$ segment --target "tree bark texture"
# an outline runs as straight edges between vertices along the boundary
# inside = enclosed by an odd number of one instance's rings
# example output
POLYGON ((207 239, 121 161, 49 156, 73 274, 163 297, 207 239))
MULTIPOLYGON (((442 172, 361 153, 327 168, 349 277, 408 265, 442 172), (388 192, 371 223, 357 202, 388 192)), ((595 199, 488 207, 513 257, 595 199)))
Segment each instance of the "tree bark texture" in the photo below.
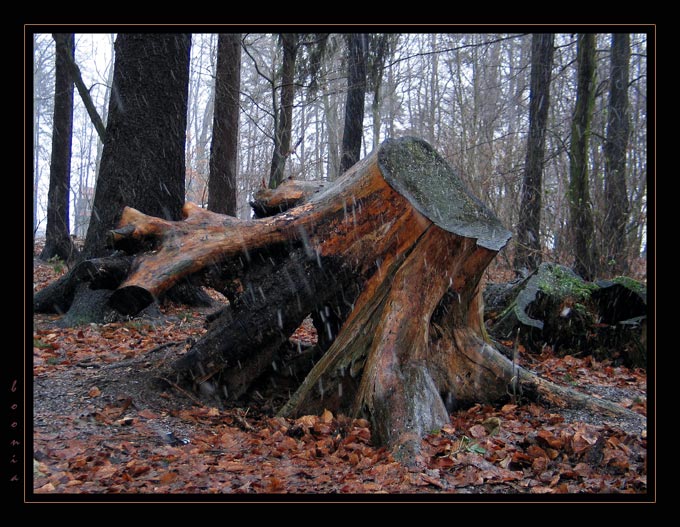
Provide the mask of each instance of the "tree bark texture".
POLYGON ((342 143, 341 166, 342 173, 347 170, 360 159, 363 132, 364 107, 367 84, 366 70, 367 66, 367 34, 349 34, 346 39, 348 48, 347 63, 348 78, 347 97, 345 108, 344 130, 342 143))
POLYGON ((215 85, 215 96, 213 126, 210 160, 210 171, 208 189, 208 209, 214 212, 235 216, 237 215, 237 193, 236 178, 237 174, 239 115, 240 111, 239 100, 241 60, 241 34, 220 34, 218 38, 217 67, 215 85))
POLYGON ((106 133, 90 223, 83 252, 89 257, 102 256, 107 252, 106 241, 108 231, 116 226, 124 206, 128 205, 149 214, 168 219, 180 219, 185 189, 185 151, 189 66, 191 36, 187 34, 160 34, 120 33, 116 39, 113 84, 106 133))
MULTIPOLYGON (((207 334, 173 365, 176 372, 206 397, 235 400, 277 360, 276 352, 309 313, 317 313, 329 347, 279 413, 290 417, 324 409, 365 415, 372 420, 376 440, 391 446, 398 458, 411 463, 418 454, 421 436, 449 422, 445 399, 462 405, 482 401, 496 401, 507 396, 509 383, 520 382, 527 393, 547 394, 551 385, 518 368, 489 345, 484 328, 480 280, 488 264, 511 235, 479 200, 471 196, 447 163, 424 141, 410 137, 387 141, 324 190, 310 195, 299 205, 274 216, 253 220, 239 220, 210 212, 189 203, 184 206, 185 221, 176 222, 150 217, 126 207, 118 229, 111 232, 115 245, 135 250, 137 244, 156 241, 152 251, 137 256, 130 275, 111 296, 110 304, 123 313, 134 314, 185 276, 224 289, 232 304, 213 321, 207 334)), ((580 395, 559 389, 559 398, 582 404, 580 395)), ((625 409, 607 407, 606 411, 614 414, 625 409)))
POLYGON ((290 156, 292 128, 292 116, 295 92, 295 86, 294 82, 296 61, 299 43, 299 35, 295 33, 284 33, 280 35, 283 51, 283 58, 281 84, 281 97, 275 126, 274 147, 270 173, 269 188, 275 189, 283 180, 286 159, 290 156))
POLYGON ((591 120, 595 97, 596 81, 595 46, 595 34, 579 34, 577 45, 577 93, 571 131, 570 161, 569 202, 570 215, 569 226, 573 240, 575 262, 574 269, 584 280, 592 280, 597 272, 597 258, 595 253, 593 217, 589 188, 588 163, 588 147, 591 131, 591 120))
POLYGON ((604 224, 605 260, 607 273, 612 275, 623 274, 627 271, 627 254, 626 231, 629 206, 626 185, 626 156, 630 131, 628 95, 630 49, 630 35, 626 33, 616 33, 612 35, 610 85, 608 108, 607 135, 604 148, 605 156, 605 193, 607 197, 607 207, 604 224))
POLYGON ((554 50, 554 34, 532 34, 531 80, 529 126, 529 133, 523 181, 522 183, 519 222, 517 228, 517 241, 514 260, 514 269, 530 271, 536 269, 541 262, 541 242, 540 237, 543 171, 546 130, 550 95, 550 83, 554 50))
POLYGON ((48 194, 46 241, 40 257, 45 260, 56 256, 65 261, 71 261, 79 254, 70 237, 69 202, 73 114, 73 82, 70 74, 69 57, 73 56, 75 46, 73 34, 53 34, 56 46, 55 85, 55 92, 51 158, 50 165, 50 180, 48 194))

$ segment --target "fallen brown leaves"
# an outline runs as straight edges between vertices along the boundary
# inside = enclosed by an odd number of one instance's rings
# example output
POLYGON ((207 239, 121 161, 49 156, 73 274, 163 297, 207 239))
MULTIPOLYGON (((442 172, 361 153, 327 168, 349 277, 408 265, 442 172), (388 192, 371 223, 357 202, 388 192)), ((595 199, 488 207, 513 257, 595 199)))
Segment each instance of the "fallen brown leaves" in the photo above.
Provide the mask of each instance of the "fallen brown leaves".
MULTIPOLYGON (((608 494, 646 492, 646 434, 627 432, 606 423, 568 419, 556 411, 534 404, 508 404, 498 407, 476 405, 452 414, 450 424, 423 438, 420 464, 409 468, 395 462, 389 452, 372 444, 370 426, 365 420, 333 415, 330 411, 293 420, 263 416, 257 408, 222 409, 194 405, 169 383, 158 387, 159 397, 168 405, 154 406, 136 394, 128 394, 97 376, 101 371, 127 359, 141 359, 142 368, 152 351, 170 342, 182 343, 203 333, 202 317, 179 307, 165 307, 166 319, 154 322, 136 321, 63 329, 51 324, 58 317, 36 316, 33 349, 35 379, 57 379, 77 370, 87 382, 80 391, 72 390, 58 412, 51 407, 43 412, 34 431, 33 473, 35 493, 99 494, 120 493, 230 494, 251 493, 277 494, 296 493, 458 493, 608 494)), ((643 371, 632 371, 588 358, 552 357, 548 353, 530 367, 553 381, 602 395, 618 395, 620 403, 642 414, 646 413, 646 377, 643 371)), ((295 338, 309 344, 316 339, 309 322, 296 332, 295 338)), ((36 398, 55 397, 50 393, 36 393, 36 398)))
POLYGON ((533 404, 522 408, 509 404, 500 409, 478 405, 453 415, 451 425, 424 438, 422 464, 410 469, 395 462, 386 450, 372 446, 368 421, 354 420, 325 411, 321 416, 304 416, 298 419, 268 418, 253 422, 254 432, 245 432, 237 425, 236 409, 225 411, 202 406, 179 410, 172 417, 190 424, 194 434, 182 441, 171 441, 159 433, 158 422, 169 416, 148 410, 136 410, 125 400, 118 405, 104 407, 83 418, 97 424, 96 432, 81 436, 77 430, 82 427, 75 416, 61 416, 60 432, 35 432, 35 492, 86 493, 400 493, 429 492, 638 493, 646 490, 646 440, 626 434, 607 425, 597 426, 564 422, 561 417, 533 404), (493 417, 501 424, 491 435, 481 423, 493 417), (119 418, 127 411, 127 419, 119 418))

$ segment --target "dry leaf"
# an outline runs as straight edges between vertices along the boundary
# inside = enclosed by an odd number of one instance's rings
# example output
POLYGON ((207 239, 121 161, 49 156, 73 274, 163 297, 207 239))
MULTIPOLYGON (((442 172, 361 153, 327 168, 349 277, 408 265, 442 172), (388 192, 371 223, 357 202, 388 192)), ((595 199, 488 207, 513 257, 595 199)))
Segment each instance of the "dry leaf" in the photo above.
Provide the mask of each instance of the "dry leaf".
POLYGON ((36 493, 42 493, 53 492, 56 490, 54 485, 52 483, 48 483, 35 490, 36 493))
POLYGON ((487 430, 484 426, 480 424, 476 424, 471 427, 470 428, 468 432, 471 437, 476 438, 481 438, 486 436, 487 434, 487 430))

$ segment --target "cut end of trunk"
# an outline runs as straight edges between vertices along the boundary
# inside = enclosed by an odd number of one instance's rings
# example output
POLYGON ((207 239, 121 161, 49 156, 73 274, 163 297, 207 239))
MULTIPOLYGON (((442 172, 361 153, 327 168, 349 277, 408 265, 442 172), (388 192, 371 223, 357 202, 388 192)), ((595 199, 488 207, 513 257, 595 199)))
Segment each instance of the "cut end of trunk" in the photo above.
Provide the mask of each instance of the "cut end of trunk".
POLYGON ((497 252, 510 240, 511 234, 482 202, 470 193, 461 179, 428 142, 414 137, 402 137, 385 141, 381 146, 378 156, 378 162, 384 178, 395 190, 408 199, 415 209, 444 230, 460 236, 477 239, 477 245, 497 252))

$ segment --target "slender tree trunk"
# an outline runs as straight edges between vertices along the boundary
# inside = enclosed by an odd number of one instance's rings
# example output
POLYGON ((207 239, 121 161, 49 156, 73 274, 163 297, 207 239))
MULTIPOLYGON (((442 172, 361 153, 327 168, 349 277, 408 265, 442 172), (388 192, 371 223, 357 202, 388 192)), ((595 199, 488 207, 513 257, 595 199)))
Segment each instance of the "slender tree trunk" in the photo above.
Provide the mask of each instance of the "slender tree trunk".
POLYGON ((347 36, 348 54, 348 76, 347 99, 345 109, 345 120, 342 144, 341 165, 342 173, 360 160, 363 131, 364 108, 366 88, 366 58, 367 34, 351 34, 347 36))
POLYGON ((295 91, 294 78, 298 46, 298 33, 284 33, 280 35, 283 48, 283 57, 281 91, 281 99, 275 132, 274 149, 271 166, 269 184, 269 188, 275 188, 282 182, 286 160, 290 153, 290 148, 292 128, 292 115, 295 91))
MULTIPOLYGON (((109 67, 106 86, 101 110, 101 114, 105 127, 107 124, 107 119, 109 103, 111 95, 111 91, 113 83, 113 77, 114 67, 113 63, 115 56, 115 43, 114 36, 111 34, 111 63, 109 67)), ((95 173, 95 183, 98 177, 102 153, 103 151, 103 142, 98 140, 97 145, 95 165, 96 166, 95 173)))
MULTIPOLYGON (((34 176, 33 187, 33 230, 33 240, 35 243, 35 236, 37 229, 37 217, 38 197, 39 185, 38 187, 39 177, 39 147, 40 125, 41 118, 40 105, 34 90, 33 109, 33 136, 34 176)), ((40 85, 39 77, 43 75, 42 70, 39 66, 37 61, 34 61, 34 65, 33 69, 34 75, 34 85, 40 85)), ((33 34, 33 45, 34 55, 36 54, 37 42, 37 35, 33 34)))
POLYGON ((337 108, 328 92, 324 90, 323 99, 324 112, 328 137, 328 161, 327 176, 328 180, 335 180, 340 174, 339 137, 339 128, 337 108))
POLYGON ((108 231, 115 227, 125 204, 129 204, 146 213, 169 219, 180 219, 185 190, 185 147, 191 36, 187 34, 131 34, 123 33, 118 35, 115 45, 115 59, 113 85, 104 145, 92 213, 84 250, 86 257, 102 256, 107 253, 106 240, 108 231))
POLYGON ((372 143, 373 149, 377 148, 380 143, 381 124, 380 105, 381 100, 380 97, 380 85, 375 87, 373 94, 372 109, 373 140, 372 143))
POLYGON ((630 132, 628 94, 630 47, 630 35, 626 33, 616 33, 612 35, 611 58, 610 87, 608 109, 607 134, 604 150, 605 154, 605 193, 607 204, 604 226, 604 235, 606 251, 606 263, 608 272, 615 274, 625 274, 627 270, 626 226, 628 219, 629 206, 626 185, 626 154, 630 132))
POLYGON ((517 270, 535 270, 541 262, 541 247, 540 238, 543 170, 546 131, 550 93, 550 82, 554 50, 554 34, 533 34, 532 39, 532 53, 529 131, 524 175, 522 184, 520 209, 514 265, 517 270))
POLYGON ((54 34, 56 49, 55 92, 51 159, 50 168, 50 182, 48 194, 48 201, 46 235, 46 243, 41 255, 42 260, 56 256, 64 260, 72 260, 77 254, 70 237, 69 216, 69 199, 73 113, 73 82, 70 75, 69 56, 73 57, 75 46, 73 34, 54 34))
POLYGON ((237 189, 236 184, 238 149, 240 73, 241 67, 241 34, 220 34, 218 42, 215 95, 215 107, 211 148, 208 199, 208 210, 233 216, 237 216, 237 189))
POLYGON ((72 81, 77 89, 93 125, 98 133, 99 137, 102 142, 105 140, 105 127, 103 121, 98 113, 90 95, 89 91, 85 85, 79 68, 75 61, 73 55, 66 57, 68 66, 71 76, 72 81))
POLYGON ((578 69, 576 102, 573 116, 571 133, 569 202, 570 208, 570 230, 574 241, 575 271, 583 278, 589 281, 593 279, 596 273, 597 258, 595 254, 594 229, 589 188, 588 163, 588 146, 591 129, 592 108, 594 104, 596 84, 595 43, 595 34, 578 34, 577 61, 578 69))

